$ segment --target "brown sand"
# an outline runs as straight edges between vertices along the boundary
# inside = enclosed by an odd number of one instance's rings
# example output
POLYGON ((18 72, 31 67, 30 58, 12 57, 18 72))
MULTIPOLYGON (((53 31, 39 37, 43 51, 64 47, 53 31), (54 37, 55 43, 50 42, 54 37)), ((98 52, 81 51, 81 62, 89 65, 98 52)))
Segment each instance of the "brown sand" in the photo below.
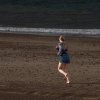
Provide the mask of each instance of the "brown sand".
POLYGON ((71 84, 66 86, 65 82, 62 77, 57 70, 58 59, 56 53, 55 47, 58 41, 58 37, 56 36, 38 36, 26 35, 0 34, 0 100, 53 100, 100 100, 100 38, 93 38, 66 36, 66 44, 68 44, 70 56, 71 56, 71 62, 69 66, 67 67, 69 71, 71 80, 71 84))

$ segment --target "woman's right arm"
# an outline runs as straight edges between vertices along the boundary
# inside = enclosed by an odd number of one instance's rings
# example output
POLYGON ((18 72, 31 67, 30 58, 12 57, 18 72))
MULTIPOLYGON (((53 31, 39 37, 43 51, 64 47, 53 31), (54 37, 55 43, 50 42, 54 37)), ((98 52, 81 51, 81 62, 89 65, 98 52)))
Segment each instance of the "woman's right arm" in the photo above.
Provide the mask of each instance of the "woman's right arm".
POLYGON ((66 46, 65 44, 65 51, 68 51, 68 45, 66 46))

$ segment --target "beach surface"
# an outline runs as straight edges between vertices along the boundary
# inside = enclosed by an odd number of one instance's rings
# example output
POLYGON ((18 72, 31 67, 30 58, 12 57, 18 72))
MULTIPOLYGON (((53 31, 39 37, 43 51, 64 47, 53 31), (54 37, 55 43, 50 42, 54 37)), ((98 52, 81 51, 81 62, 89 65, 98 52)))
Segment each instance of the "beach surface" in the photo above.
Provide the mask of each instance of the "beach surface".
POLYGON ((53 100, 100 100, 100 38, 86 37, 69 36, 65 36, 66 42, 70 56, 71 59, 71 63, 67 66, 67 68, 69 72, 71 82, 69 85, 65 83, 65 80, 64 80, 62 75, 57 71, 58 60, 55 47, 57 45, 58 41, 58 36, 44 36, 28 35, 8 34, 0 33, 0 100, 53 100))

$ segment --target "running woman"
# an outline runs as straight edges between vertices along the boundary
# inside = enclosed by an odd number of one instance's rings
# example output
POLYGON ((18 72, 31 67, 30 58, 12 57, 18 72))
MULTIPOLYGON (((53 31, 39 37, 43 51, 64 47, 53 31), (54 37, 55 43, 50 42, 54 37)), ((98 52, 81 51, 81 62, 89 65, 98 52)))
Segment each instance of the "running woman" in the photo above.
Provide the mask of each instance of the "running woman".
POLYGON ((64 75, 64 79, 66 80, 66 83, 70 83, 68 74, 68 70, 66 70, 66 66, 70 63, 70 60, 68 52, 68 48, 66 48, 65 44, 65 40, 63 36, 61 35, 59 38, 59 42, 57 46, 56 47, 57 52, 58 50, 57 54, 59 59, 58 70, 60 73, 64 75))

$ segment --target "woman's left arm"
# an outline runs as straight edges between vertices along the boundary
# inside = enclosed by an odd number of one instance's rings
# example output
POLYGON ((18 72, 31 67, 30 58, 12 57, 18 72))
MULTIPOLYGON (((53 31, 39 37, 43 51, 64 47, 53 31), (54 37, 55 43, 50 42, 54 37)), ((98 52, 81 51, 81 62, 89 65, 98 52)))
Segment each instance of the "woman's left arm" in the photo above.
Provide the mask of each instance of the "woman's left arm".
POLYGON ((59 48, 57 44, 56 49, 58 52, 59 50, 59 48))

